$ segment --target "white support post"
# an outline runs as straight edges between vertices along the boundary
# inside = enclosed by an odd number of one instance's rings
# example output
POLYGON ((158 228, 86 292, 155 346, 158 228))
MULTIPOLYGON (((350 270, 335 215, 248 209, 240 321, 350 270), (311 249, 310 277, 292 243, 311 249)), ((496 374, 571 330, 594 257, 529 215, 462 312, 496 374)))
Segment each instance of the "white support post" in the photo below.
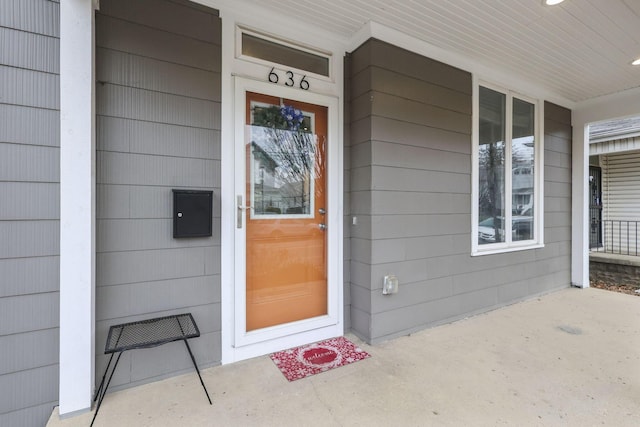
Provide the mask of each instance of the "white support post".
POLYGON ((62 417, 91 410, 94 377, 95 290, 95 178, 94 14, 94 2, 90 0, 65 0, 60 2, 60 227, 60 325, 59 380, 59 412, 62 417))
POLYGON ((604 96, 584 103, 572 111, 573 138, 572 151, 572 258, 571 281, 573 285, 584 288, 589 287, 589 235, 588 176, 589 144, 588 125, 595 122, 640 115, 640 88, 635 88, 626 91, 604 96))
POLYGON ((588 126, 583 123, 574 123, 573 129, 572 156, 572 238, 571 285, 578 287, 585 288, 589 287, 589 227, 588 186, 588 163, 589 159, 588 126))

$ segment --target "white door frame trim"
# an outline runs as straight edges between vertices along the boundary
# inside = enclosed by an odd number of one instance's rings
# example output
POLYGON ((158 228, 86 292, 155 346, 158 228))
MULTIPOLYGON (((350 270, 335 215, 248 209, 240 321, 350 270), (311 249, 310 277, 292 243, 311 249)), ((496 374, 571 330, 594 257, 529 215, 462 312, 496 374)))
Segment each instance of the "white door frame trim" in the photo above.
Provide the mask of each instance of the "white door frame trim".
POLYGON ((326 159, 327 165, 326 173, 328 190, 326 210, 327 234, 327 261, 328 311, 327 315, 250 332, 246 332, 245 319, 246 314, 245 273, 245 244, 247 210, 238 212, 238 207, 235 208, 237 223, 237 215, 242 215, 242 228, 235 227, 235 270, 234 316, 235 320, 233 345, 237 352, 248 355, 257 355, 264 354, 264 348, 283 349, 321 339, 334 337, 343 333, 342 282, 342 251, 337 249, 342 247, 342 169, 341 156, 342 148, 339 144, 338 111, 338 98, 251 79, 234 77, 235 87, 235 194, 245 197, 245 151, 245 107, 246 92, 254 92, 327 107, 327 118, 328 122, 326 159))
MULTIPOLYGON (((329 127, 335 126, 336 130, 333 140, 336 144, 328 160, 331 170, 328 174, 329 202, 336 204, 330 214, 334 217, 330 226, 336 234, 333 242, 329 242, 332 250, 330 264, 336 271, 335 278, 337 322, 331 336, 341 335, 344 331, 343 258, 343 106, 343 66, 344 46, 336 44, 332 37, 314 37, 314 31, 302 31, 296 24, 290 25, 283 23, 281 17, 268 10, 269 19, 252 11, 245 14, 242 9, 226 8, 223 1, 220 10, 222 30, 221 102, 223 106, 221 114, 221 253, 221 363, 226 364, 282 349, 329 337, 324 329, 316 329, 317 335, 313 337, 307 333, 290 335, 286 341, 278 340, 264 342, 259 346, 236 347, 235 314, 235 285, 237 280, 235 266, 236 243, 236 198, 235 143, 236 133, 235 110, 244 107, 244 99, 241 107, 236 106, 235 81, 239 78, 265 83, 271 66, 252 63, 235 56, 238 27, 247 27, 273 35, 277 34, 279 38, 295 40, 312 47, 318 40, 327 45, 317 46, 333 55, 331 79, 315 79, 308 77, 311 84, 310 90, 292 89, 291 98, 296 99, 313 93, 335 99, 334 116, 329 115, 329 127)), ((274 88, 283 89, 284 85, 271 84, 274 88)), ((279 96, 287 97, 286 92, 279 92, 279 96)))

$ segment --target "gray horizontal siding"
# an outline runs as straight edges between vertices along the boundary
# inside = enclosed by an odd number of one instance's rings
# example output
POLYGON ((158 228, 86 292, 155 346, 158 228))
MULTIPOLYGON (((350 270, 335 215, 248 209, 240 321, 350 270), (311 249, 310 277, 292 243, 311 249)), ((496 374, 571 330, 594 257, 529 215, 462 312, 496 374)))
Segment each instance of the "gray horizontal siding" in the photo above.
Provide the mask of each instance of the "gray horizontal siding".
POLYGON ((48 36, 20 31, 10 28, 0 27, 0 63, 8 66, 25 69, 49 73, 57 73, 59 69, 59 46, 58 39, 48 36))
POLYGON ((361 114, 365 114, 367 104, 371 109, 371 114, 388 118, 389 119, 397 120, 455 132, 469 134, 471 129, 470 115, 434 106, 429 104, 379 92, 372 92, 361 96, 353 100, 352 106, 356 112, 353 116, 354 121, 362 118, 361 114))
POLYGON ((0 26, 22 31, 59 38, 59 4, 57 3, 45 0, 3 0, 0 4, 0 26))
MULTIPOLYGON (((457 192, 446 192, 446 187, 434 193, 424 192, 390 191, 377 191, 373 194, 372 207, 372 213, 378 215, 414 215, 417 211, 422 215, 428 215, 468 213, 470 209, 470 201, 467 194, 457 192)), ((401 186, 397 188, 400 190, 401 186)))
MULTIPOLYGON (((163 0, 141 0, 133 3, 125 0, 106 1, 96 17, 96 88, 97 132, 96 315, 96 379, 100 380, 108 359, 103 353, 109 327, 114 324, 191 311, 203 335, 190 343, 200 366, 211 366, 221 359, 220 321, 220 91, 220 23, 217 12, 185 1, 163 0), (205 189, 214 191, 213 237, 178 239, 172 238, 173 188, 205 189)), ((191 361, 182 342, 156 348, 129 352, 122 357, 110 389, 117 390, 193 370, 191 361)))
MULTIPOLYGON (((172 238, 173 224, 173 219, 158 219, 149 218, 145 219, 137 219, 101 220, 97 229, 97 233, 99 244, 96 250, 100 252, 133 251, 152 249, 163 249, 193 247, 203 246, 210 247, 212 242, 207 238, 196 238, 181 240, 172 238)), ((212 220, 216 229, 212 239, 220 239, 220 220, 212 220)))
MULTIPOLYGON (((96 15, 96 34, 97 46, 141 56, 209 71, 219 72, 221 68, 219 58, 219 44, 204 41, 129 21, 108 16, 103 13, 96 15)), ((220 24, 216 22, 211 24, 208 31, 220 24)), ((164 1, 164 5, 170 5, 170 1, 164 1)), ((156 4, 153 11, 158 11, 156 4)))
POLYGON ((204 70, 145 57, 136 56, 131 54, 100 48, 95 55, 101 60, 96 63, 96 78, 99 83, 107 82, 117 85, 159 92, 181 95, 197 99, 220 100, 220 86, 215 84, 215 80, 211 78, 211 71, 204 70))
POLYGON ((544 172, 545 180, 552 182, 571 183, 571 170, 561 166, 555 167, 557 166, 551 166, 545 165, 544 172))
POLYGON ((0 115, 3 119, 3 124, 0 128, 0 143, 9 143, 29 145, 59 147, 60 130, 59 111, 11 105, 0 104, 0 115))
POLYGON ((545 191, 545 197, 566 198, 571 196, 571 183, 561 183, 549 181, 545 181, 544 187, 545 191))
POLYGON ((22 69, 0 65, 0 87, 4 88, 0 96, 0 103, 51 109, 59 109, 59 78, 57 74, 47 73, 25 69, 22 69))
POLYGON ((153 154, 163 156, 186 157, 205 159, 220 159, 220 131, 215 129, 206 129, 182 126, 173 126, 169 124, 100 116, 97 121, 98 149, 106 151, 138 153, 139 154, 153 154), (174 142, 180 140, 180 145, 174 142), (208 141, 214 141, 213 145, 208 141))
MULTIPOLYGON (((472 88, 468 73, 445 64, 422 56, 415 53, 400 49, 390 44, 375 39, 371 39, 360 47, 352 56, 351 76, 356 76, 363 68, 376 67, 386 69, 403 76, 411 77, 424 81, 426 75, 429 83, 452 89, 452 90, 470 95, 472 88)), ((356 81, 354 77, 351 85, 356 86, 356 81)))
POLYGON ((567 146, 566 141, 566 137, 564 138, 555 135, 549 134, 545 134, 545 152, 547 151, 554 155, 558 153, 568 155, 570 155, 571 151, 571 146, 567 146))
POLYGON ((0 426, 40 426, 46 423, 58 398, 59 247, 59 77, 59 3, 45 0, 2 0, 0 7, 0 278, 0 426))
POLYGON ((192 248, 183 248, 140 251, 97 253, 96 281, 99 286, 133 283, 148 281, 174 279, 184 277, 192 277, 219 272, 219 260, 213 259, 220 252, 218 247, 196 247, 192 248))
POLYGON ((564 125, 565 131, 570 129, 572 121, 572 115, 570 110, 549 102, 545 102, 545 120, 552 120, 561 125, 564 125))
POLYGON ((58 147, 15 144, 0 144, 0 181, 5 181, 24 182, 28 181, 35 182, 58 183, 60 174, 59 151, 58 147))
POLYGON ((470 229, 469 214, 467 213, 432 215, 424 214, 402 215, 374 215, 372 218, 372 228, 371 239, 382 239, 398 237, 433 236, 465 233, 470 234, 470 229))
POLYGON ((3 321, 0 325, 0 336, 5 335, 24 333, 51 328, 59 326, 59 307, 58 300, 59 296, 58 292, 46 293, 23 295, 0 298, 0 311, 3 315, 3 321))
POLYGON ((0 205, 0 220, 18 220, 59 219, 59 183, 53 183, 13 182, 0 181, 0 200, 11 201, 0 205))
POLYGON ((208 305, 221 302, 217 289, 220 285, 219 277, 214 275, 209 276, 202 275, 198 276, 160 281, 143 282, 139 283, 98 287, 97 296, 102 303, 96 310, 96 319, 112 319, 155 312, 170 310, 176 307, 194 307, 200 305, 208 305))
POLYGON ((54 407, 57 406, 57 402, 54 401, 37 405, 2 414, 0 414, 0 425, 4 426, 21 427, 26 427, 41 426, 46 424, 50 417, 54 407))
POLYGON ((389 167, 374 167, 375 172, 372 177, 372 188, 381 191, 394 191, 399 190, 409 192, 416 192, 425 191, 433 193, 462 194, 468 194, 470 190, 470 184, 468 174, 458 171, 441 171, 439 166, 434 166, 434 170, 397 168, 389 167))
MULTIPOLYGON (((567 246, 571 239, 571 152, 572 138, 571 111, 545 101, 544 135, 545 147, 545 180, 544 187, 545 207, 544 220, 545 228, 544 233, 545 251, 552 252, 555 245, 563 245, 567 246)), ((567 259, 570 266, 569 249, 555 255, 561 259, 567 259)), ((555 272, 558 277, 570 277, 566 270, 555 272)))
POLYGON ((375 264, 390 263, 405 261, 420 260, 440 256, 448 256, 463 253, 467 250, 468 243, 458 236, 465 236, 468 234, 464 233, 457 236, 450 234, 438 236, 414 236, 403 238, 383 239, 371 241, 371 262, 375 264))
POLYGON ((376 40, 370 40, 352 54, 353 66, 347 73, 353 81, 351 93, 356 97, 351 104, 351 147, 350 172, 351 212, 358 217, 358 225, 351 227, 351 313, 354 332, 371 342, 376 342, 423 328, 491 309, 510 302, 569 285, 570 259, 571 135, 570 112, 551 104, 545 104, 545 158, 554 158, 545 165, 545 248, 508 253, 471 257, 471 75, 376 40), (381 291, 383 276, 395 273, 400 281, 399 294, 384 297, 381 291))
POLYGON ((448 151, 463 154, 471 154, 471 148, 469 145, 469 132, 463 133, 456 132, 436 127, 431 127, 418 123, 409 123, 405 121, 383 117, 371 117, 371 132, 377 141, 384 141, 407 145, 415 145, 419 147, 427 147, 433 150, 448 151))
POLYGON ((171 2, 166 1, 158 2, 154 0, 137 0, 133 2, 110 1, 102 3, 100 9, 101 13, 112 17, 134 22, 141 25, 199 40, 212 44, 221 44, 221 34, 210 29, 218 25, 218 14, 216 10, 191 4, 186 0, 175 0, 171 2), (178 3, 189 7, 176 7, 173 3, 178 3), (155 13, 148 13, 152 8, 155 13))
POLYGON ((471 107, 467 101, 468 94, 460 92, 459 88, 451 89, 426 81, 422 78, 416 78, 404 75, 394 71, 372 66, 353 76, 354 84, 351 89, 351 94, 355 98, 368 93, 372 90, 376 92, 407 99, 421 99, 426 104, 435 106, 440 109, 444 109, 471 114, 471 107))
POLYGON ((380 142, 374 141, 372 144, 372 163, 375 165, 381 165, 390 166, 402 169, 423 169, 459 173, 468 173, 470 162, 470 156, 464 153, 456 153, 448 151, 436 150, 426 147, 417 147, 410 145, 396 144, 388 142, 380 142))
POLYGON ((176 187, 220 187, 220 175, 212 172, 220 170, 220 160, 214 160, 161 156, 153 156, 113 152, 99 151, 97 155, 98 180, 100 184, 138 185, 176 187))
POLYGON ((36 257, 59 255, 59 221, 49 220, 40 220, 38 221, 0 221, 0 236, 2 236, 2 241, 0 241, 0 259, 5 258, 13 258, 36 257))
POLYGON ((24 402, 29 402, 33 404, 32 406, 56 401, 58 392, 58 365, 51 365, 34 369, 12 373, 0 376, 0 390, 5 390, 7 391, 0 400, 0 414, 18 410, 25 408, 24 402))
POLYGON ((216 102, 182 96, 108 84, 97 84, 96 109, 98 115, 124 118, 138 120, 210 129, 220 129, 220 103, 216 102))
POLYGON ((59 260, 58 256, 44 256, 40 257, 29 257, 9 259, 0 259, 0 274, 3 284, 0 288, 0 297, 45 293, 54 292, 58 290, 58 282, 55 278, 59 277, 59 260))
MULTIPOLYGON (((120 185, 102 184, 98 186, 97 215, 98 219, 153 219, 172 218, 172 194, 166 191, 166 187, 156 186, 132 185, 120 185)), ((216 202, 213 207, 213 213, 214 221, 219 221, 220 215, 220 205, 216 202)))
POLYGON ((0 376, 10 373, 28 370, 34 367, 38 367, 54 365, 58 364, 59 346, 59 331, 56 327, 51 329, 39 330, 18 334, 14 334, 0 337, 0 358, 3 362, 0 366, 0 376), (39 348, 40 351, 33 351, 34 348, 39 348))

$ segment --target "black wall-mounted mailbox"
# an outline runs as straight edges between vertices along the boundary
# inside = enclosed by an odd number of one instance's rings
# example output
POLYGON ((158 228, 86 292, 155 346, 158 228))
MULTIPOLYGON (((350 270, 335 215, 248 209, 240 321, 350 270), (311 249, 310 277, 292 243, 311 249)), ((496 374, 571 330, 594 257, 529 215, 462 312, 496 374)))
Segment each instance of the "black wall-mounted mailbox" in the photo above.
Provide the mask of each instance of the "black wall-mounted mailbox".
POLYGON ((196 237, 203 237, 212 236, 212 215, 213 191, 187 190, 181 190, 173 189, 173 238, 196 237))

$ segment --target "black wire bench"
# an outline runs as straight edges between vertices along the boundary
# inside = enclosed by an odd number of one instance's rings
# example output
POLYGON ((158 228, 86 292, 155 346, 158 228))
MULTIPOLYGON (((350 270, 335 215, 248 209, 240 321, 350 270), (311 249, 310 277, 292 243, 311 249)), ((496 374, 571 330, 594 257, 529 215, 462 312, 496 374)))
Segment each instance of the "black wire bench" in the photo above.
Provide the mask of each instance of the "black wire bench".
POLYGON ((104 354, 111 354, 107 367, 93 400, 98 402, 91 424, 94 422, 117 366, 123 352, 129 350, 154 347, 171 342, 182 340, 185 344, 210 404, 212 403, 187 340, 191 338, 199 337, 200 333, 191 313, 180 314, 110 326, 104 354), (115 353, 119 354, 105 386, 105 381, 115 353))

